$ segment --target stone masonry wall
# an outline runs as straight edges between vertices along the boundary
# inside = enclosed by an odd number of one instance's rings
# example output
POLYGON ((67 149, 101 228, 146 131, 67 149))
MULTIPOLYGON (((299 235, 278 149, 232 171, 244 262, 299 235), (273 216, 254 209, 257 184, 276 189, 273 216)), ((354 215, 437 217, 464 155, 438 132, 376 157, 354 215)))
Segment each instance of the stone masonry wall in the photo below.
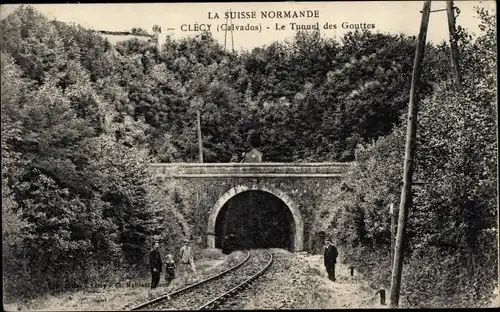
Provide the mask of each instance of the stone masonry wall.
POLYGON ((209 223, 210 214, 216 204, 222 196, 230 190, 239 187, 258 190, 268 188, 279 191, 287 195, 296 206, 303 220, 303 249, 310 250, 314 233, 311 233, 314 211, 320 202, 323 190, 333 183, 339 183, 340 178, 222 178, 179 178, 159 177, 160 186, 164 192, 176 192, 178 196, 182 199, 184 209, 183 213, 186 221, 191 225, 191 235, 194 237, 201 237, 206 245, 207 238, 207 234, 211 234, 207 227, 209 223))

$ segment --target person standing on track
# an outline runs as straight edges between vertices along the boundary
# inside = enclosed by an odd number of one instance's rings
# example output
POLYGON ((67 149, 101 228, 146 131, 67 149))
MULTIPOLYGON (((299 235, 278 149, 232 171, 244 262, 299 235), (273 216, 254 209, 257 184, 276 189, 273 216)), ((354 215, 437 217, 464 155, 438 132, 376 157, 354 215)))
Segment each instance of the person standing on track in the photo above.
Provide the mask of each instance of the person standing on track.
POLYGON ((152 275, 151 285, 151 289, 153 289, 157 287, 159 283, 161 271, 162 271, 162 262, 160 253, 158 249, 159 249, 159 244, 160 243, 156 242, 153 248, 150 252, 149 257, 150 266, 152 275))
POLYGON ((335 269, 336 261, 338 254, 337 248, 333 245, 332 241, 329 237, 325 242, 324 259, 324 263, 329 279, 335 282, 336 281, 335 274, 335 269))
POLYGON ((196 269, 194 261, 193 252, 188 239, 184 239, 184 246, 181 247, 180 252, 181 260, 182 270, 184 274, 187 272, 189 266, 194 274, 195 272, 196 274, 196 269))

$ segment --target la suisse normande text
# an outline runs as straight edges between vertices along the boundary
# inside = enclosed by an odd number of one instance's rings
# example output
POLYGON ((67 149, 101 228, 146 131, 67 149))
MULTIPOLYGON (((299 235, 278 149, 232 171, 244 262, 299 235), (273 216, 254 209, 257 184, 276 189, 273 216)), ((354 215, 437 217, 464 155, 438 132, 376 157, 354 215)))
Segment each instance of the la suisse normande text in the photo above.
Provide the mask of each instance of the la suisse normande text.
POLYGON ((253 19, 260 18, 264 19, 269 18, 269 19, 282 18, 294 18, 292 19, 301 18, 319 18, 319 10, 303 10, 299 11, 260 11, 259 15, 256 11, 244 11, 226 12, 222 15, 220 15, 216 12, 208 12, 208 19, 220 19, 220 16, 225 19, 253 19))

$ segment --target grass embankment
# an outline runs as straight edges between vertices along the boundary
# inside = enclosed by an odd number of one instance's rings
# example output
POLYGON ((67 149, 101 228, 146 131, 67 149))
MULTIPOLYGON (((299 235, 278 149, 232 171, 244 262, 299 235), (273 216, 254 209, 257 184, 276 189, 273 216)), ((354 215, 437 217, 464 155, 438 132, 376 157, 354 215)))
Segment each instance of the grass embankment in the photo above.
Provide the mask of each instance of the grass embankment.
POLYGON ((239 252, 235 252, 228 256, 223 254, 218 250, 211 249, 202 251, 200 259, 196 262, 198 274, 186 273, 178 272, 177 278, 166 288, 164 277, 164 273, 162 273, 159 287, 150 291, 150 276, 146 275, 132 280, 121 280, 111 286, 80 289, 74 289, 55 295, 45 295, 35 299, 29 300, 20 300, 14 303, 4 304, 4 310, 9 311, 42 310, 51 311, 74 310, 119 310, 132 307, 153 298, 193 283, 224 270, 242 260, 245 253, 239 252))

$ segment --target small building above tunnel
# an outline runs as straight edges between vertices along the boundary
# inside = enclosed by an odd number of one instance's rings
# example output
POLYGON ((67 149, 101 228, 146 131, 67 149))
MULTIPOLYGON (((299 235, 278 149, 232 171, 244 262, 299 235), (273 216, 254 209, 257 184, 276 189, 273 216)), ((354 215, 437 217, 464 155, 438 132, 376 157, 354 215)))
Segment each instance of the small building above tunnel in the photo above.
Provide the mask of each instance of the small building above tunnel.
POLYGON ((241 162, 246 163, 257 163, 262 162, 263 157, 263 153, 255 148, 252 147, 243 153, 243 158, 241 162))

